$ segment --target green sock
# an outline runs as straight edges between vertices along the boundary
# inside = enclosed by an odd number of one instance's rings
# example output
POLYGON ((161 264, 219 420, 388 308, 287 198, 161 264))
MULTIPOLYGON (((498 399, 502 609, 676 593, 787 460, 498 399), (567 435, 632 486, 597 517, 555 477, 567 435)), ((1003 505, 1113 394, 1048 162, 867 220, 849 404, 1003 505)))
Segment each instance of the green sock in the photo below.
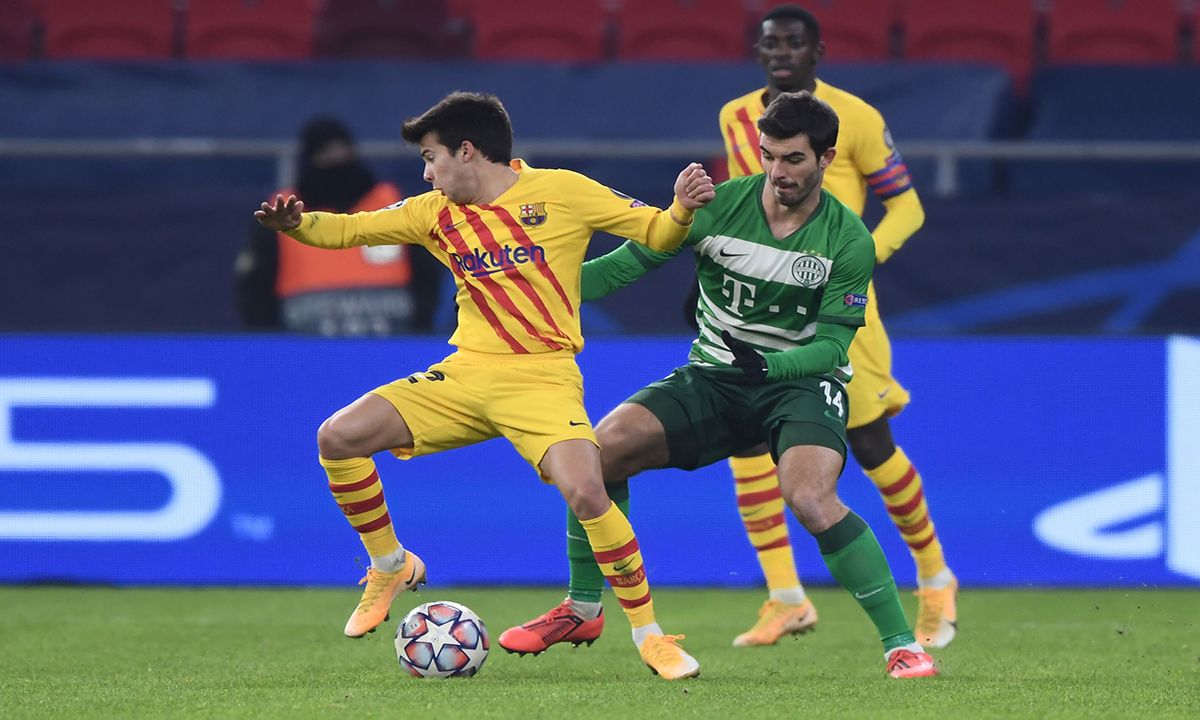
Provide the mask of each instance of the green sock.
POLYGON ((843 588, 850 592, 875 625, 886 652, 894 648, 914 643, 915 639, 900 602, 898 591, 883 551, 870 528, 861 518, 851 511, 847 516, 827 530, 815 535, 823 559, 833 576, 843 588))
MULTIPOLYGON (((567 508, 567 553, 569 561, 570 575, 568 595, 571 599, 583 602, 600 602, 606 581, 597 563, 585 530, 572 511, 567 508)), ((629 513, 629 490, 627 481, 619 484, 605 486, 610 497, 627 517, 629 513)))

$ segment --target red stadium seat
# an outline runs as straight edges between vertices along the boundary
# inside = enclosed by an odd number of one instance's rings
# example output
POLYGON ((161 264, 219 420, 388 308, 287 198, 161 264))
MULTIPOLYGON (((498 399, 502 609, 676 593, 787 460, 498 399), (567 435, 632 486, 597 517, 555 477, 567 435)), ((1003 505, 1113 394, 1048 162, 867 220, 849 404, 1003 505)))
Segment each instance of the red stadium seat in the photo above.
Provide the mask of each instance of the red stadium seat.
POLYGON ((317 0, 189 0, 185 22, 185 55, 191 58, 225 58, 259 60, 284 60, 311 57, 317 0))
POLYGON ((1047 58, 1050 63, 1105 64, 1172 63, 1179 60, 1182 20, 1177 0, 1053 0, 1047 19, 1048 27, 1047 58))
POLYGON ((441 0, 327 0, 317 23, 317 51, 319 55, 341 57, 377 57, 381 56, 442 58, 463 55, 464 49, 462 38, 447 3, 441 0))
POLYGON ((45 56, 52 58, 135 59, 165 58, 172 56, 174 29, 173 0, 122 0, 118 5, 92 0, 41 0, 45 27, 45 56))
POLYGON ((991 63, 1007 69, 1019 85, 1023 86, 1031 72, 1035 51, 1036 15, 1033 0, 989 0, 983 3, 965 2, 961 0, 901 0, 901 18, 905 39, 905 58, 919 60, 943 60, 991 63))
POLYGON ((750 54, 750 36, 747 31, 745 12, 741 3, 728 0, 622 0, 617 13, 617 57, 622 59, 651 60, 733 60, 747 58, 750 54))
POLYGON ((474 32, 474 55, 481 59, 512 60, 596 61, 604 59, 608 17, 603 0, 526 0, 512 4, 491 0, 472 0, 467 6, 474 32))
MULTIPOLYGON (((799 4, 813 13, 820 27, 822 39, 827 45, 826 59, 833 62, 860 61, 887 61, 892 55, 892 31, 896 21, 896 0, 810 0, 799 4)), ((771 0, 765 4, 752 20, 756 23, 770 9, 778 5, 787 4, 789 0, 771 0)))
POLYGON ((36 18, 31 0, 0 0, 0 60, 26 59, 31 54, 34 25, 36 18))

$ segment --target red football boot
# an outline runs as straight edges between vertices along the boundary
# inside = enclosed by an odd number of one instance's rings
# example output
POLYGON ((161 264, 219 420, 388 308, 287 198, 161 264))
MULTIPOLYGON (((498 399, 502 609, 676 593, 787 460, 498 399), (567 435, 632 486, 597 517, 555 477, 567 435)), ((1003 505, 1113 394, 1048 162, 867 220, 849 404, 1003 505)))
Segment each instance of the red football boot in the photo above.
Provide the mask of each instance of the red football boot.
POLYGON ((499 645, 511 653, 538 655, 552 645, 558 643, 568 642, 576 646, 585 643, 590 646, 600 635, 603 629, 604 620, 603 611, 595 619, 587 620, 579 617, 573 612, 570 598, 543 615, 520 626, 509 628, 501 634, 498 640, 499 645))
POLYGON ((901 679, 936 676, 938 672, 933 659, 929 654, 922 652, 914 652, 905 648, 896 648, 887 654, 887 672, 891 677, 901 679))

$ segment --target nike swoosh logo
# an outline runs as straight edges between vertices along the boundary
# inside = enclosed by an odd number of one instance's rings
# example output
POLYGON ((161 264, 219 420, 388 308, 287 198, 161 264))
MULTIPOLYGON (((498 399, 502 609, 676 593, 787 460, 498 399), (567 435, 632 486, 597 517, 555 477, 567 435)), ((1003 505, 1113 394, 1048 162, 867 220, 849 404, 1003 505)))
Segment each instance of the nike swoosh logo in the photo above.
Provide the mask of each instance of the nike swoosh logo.
POLYGON ((841 422, 842 418, 839 415, 833 414, 828 410, 824 410, 824 416, 836 422, 841 422))
POLYGON ((572 426, 585 426, 589 424, 587 422, 583 422, 569 421, 569 425, 572 426))
POLYGON ((882 399, 887 395, 890 390, 890 388, 889 388, 877 393, 878 398, 882 399))
POLYGON ((864 594, 858 593, 854 593, 854 596, 858 599, 865 599, 874 595, 884 590, 886 588, 880 587, 868 593, 864 594))
POLYGON ((628 568, 632 564, 634 560, 633 558, 628 558, 622 562, 614 563, 613 568, 615 572, 622 572, 628 568))
POLYGON ((408 579, 404 581, 405 586, 409 584, 414 580, 416 572, 415 565, 411 571, 408 579))
POLYGON ((729 253, 722 249, 723 250, 719 250, 718 255, 722 257, 742 257, 746 255, 745 253, 736 254, 732 253, 729 253))

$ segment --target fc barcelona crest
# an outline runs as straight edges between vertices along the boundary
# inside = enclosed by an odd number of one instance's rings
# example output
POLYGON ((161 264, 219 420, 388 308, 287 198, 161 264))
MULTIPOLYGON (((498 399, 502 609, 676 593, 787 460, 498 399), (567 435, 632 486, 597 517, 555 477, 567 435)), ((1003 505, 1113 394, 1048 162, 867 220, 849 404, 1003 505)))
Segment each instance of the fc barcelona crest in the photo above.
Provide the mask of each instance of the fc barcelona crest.
POLYGON ((545 209, 545 202, 537 203, 525 204, 519 205, 519 218, 522 224, 529 226, 538 226, 546 222, 547 216, 545 209))

